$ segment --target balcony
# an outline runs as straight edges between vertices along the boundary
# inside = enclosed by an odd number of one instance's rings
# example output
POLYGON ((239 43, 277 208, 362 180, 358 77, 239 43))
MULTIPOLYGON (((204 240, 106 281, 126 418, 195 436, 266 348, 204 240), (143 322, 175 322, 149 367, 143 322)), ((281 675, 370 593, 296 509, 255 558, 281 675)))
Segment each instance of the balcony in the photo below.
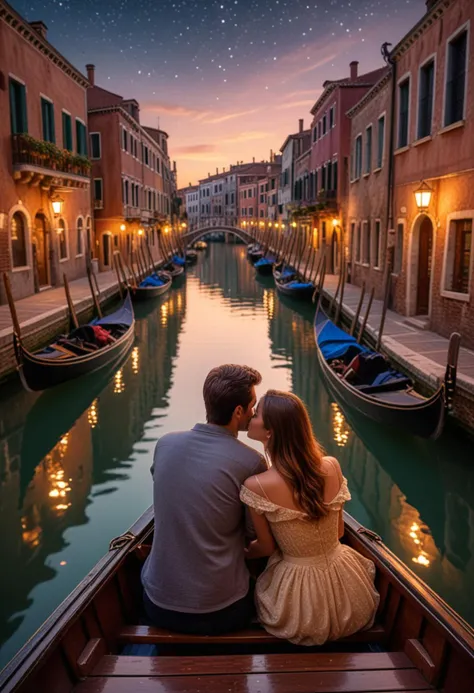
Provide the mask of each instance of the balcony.
POLYGON ((328 190, 322 189, 318 191, 317 198, 318 205, 325 206, 321 208, 334 209, 338 207, 337 200, 337 190, 328 190))
POLYGON ((62 150, 53 143, 38 140, 26 134, 12 135, 12 150, 13 176, 14 180, 32 187, 40 186, 44 190, 56 190, 65 189, 70 190, 75 188, 86 189, 90 186, 90 162, 86 157, 74 154, 66 150, 62 150))
POLYGON ((127 221, 141 221, 141 208, 136 206, 124 205, 123 210, 123 215, 127 221))

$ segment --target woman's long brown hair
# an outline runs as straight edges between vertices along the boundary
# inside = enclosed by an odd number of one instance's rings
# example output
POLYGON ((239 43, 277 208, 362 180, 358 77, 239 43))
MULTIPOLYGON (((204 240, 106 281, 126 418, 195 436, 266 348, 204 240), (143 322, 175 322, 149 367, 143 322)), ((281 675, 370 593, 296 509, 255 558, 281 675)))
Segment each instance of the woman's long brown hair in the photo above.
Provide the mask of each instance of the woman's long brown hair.
POLYGON ((321 468, 323 453, 314 436, 308 413, 303 402, 293 394, 270 389, 264 396, 262 415, 264 426, 271 434, 267 446, 270 458, 276 469, 289 483, 293 490, 297 505, 309 516, 314 519, 322 518, 328 512, 323 500, 325 476, 321 468))

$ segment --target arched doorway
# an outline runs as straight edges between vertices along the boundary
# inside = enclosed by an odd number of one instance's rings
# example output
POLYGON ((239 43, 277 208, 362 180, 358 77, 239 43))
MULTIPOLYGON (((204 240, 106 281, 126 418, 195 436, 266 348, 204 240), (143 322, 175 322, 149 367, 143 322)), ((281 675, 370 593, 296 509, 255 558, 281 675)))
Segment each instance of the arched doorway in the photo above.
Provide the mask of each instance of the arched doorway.
POLYGON ((42 214, 36 214, 32 236, 33 256, 33 261, 38 283, 38 288, 42 288, 51 284, 51 271, 49 258, 50 254, 50 234, 47 226, 46 217, 42 214))
POLYGON ((418 266, 416 292, 416 315, 428 315, 430 311, 430 296, 432 265, 433 243, 433 224, 429 217, 425 216, 420 220, 418 236, 418 266))

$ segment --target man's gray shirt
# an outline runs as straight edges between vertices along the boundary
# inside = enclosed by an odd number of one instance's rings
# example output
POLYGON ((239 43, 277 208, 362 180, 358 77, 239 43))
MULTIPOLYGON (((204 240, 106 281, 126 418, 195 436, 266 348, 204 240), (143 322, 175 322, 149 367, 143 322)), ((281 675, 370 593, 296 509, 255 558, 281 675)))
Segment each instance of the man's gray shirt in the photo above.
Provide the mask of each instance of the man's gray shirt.
POLYGON ((202 613, 220 610, 245 596, 249 588, 249 576, 244 559, 245 533, 245 510, 239 498, 240 487, 247 478, 264 470, 265 466, 261 455, 235 438, 227 429, 213 424, 197 424, 191 431, 165 434, 157 443, 152 470, 153 477, 155 529, 152 549, 142 571, 142 581, 148 597, 160 607, 174 611, 202 613))

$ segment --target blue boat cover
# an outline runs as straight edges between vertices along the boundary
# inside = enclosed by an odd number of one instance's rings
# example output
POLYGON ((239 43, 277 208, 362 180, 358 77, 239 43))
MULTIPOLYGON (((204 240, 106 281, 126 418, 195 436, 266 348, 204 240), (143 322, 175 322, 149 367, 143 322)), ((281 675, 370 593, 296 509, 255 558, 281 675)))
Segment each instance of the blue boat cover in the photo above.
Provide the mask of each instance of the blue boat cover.
POLYGON ((349 347, 358 347, 361 353, 369 350, 367 348, 357 343, 356 338, 348 334, 328 320, 318 335, 318 344, 323 356, 327 360, 335 358, 339 358, 345 354, 349 347))
POLYGON ((293 289, 300 290, 304 290, 308 289, 313 288, 313 284, 311 282, 305 283, 303 283, 295 280, 290 282, 285 286, 293 289))
POLYGON ((144 288, 149 287, 156 287, 163 286, 164 282, 157 276, 156 275, 152 275, 148 277, 147 277, 141 282, 139 286, 144 288))
POLYGON ((124 325, 129 326, 133 324, 134 316, 130 295, 128 293, 121 307, 115 312, 100 319, 96 319, 90 322, 89 325, 101 325, 105 326, 110 325, 124 325))
POLYGON ((292 275, 295 274, 295 270, 291 268, 287 267, 286 267, 281 274, 282 277, 287 277, 292 275))
POLYGON ((255 267, 258 267, 266 265, 270 265, 274 263, 276 259, 272 256, 267 256, 269 257, 263 257, 258 260, 255 264, 255 267))
POLYGON ((172 262, 177 265, 182 266, 186 265, 185 264, 185 259, 180 256, 176 255, 174 255, 172 259, 172 262))

